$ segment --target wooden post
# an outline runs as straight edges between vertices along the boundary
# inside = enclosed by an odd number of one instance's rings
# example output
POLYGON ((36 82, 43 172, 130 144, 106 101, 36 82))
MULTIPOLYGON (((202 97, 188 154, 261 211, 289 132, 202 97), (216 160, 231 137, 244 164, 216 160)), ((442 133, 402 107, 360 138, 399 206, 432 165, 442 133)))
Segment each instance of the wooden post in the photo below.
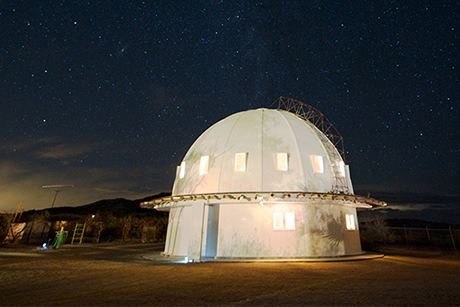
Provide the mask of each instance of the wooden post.
POLYGON ((48 221, 44 221, 43 224, 42 230, 40 235, 40 239, 43 239, 43 234, 44 236, 46 226, 48 226, 48 221))
POLYGON ((403 225, 404 233, 406 246, 408 243, 408 237, 406 227, 407 226, 403 225))
POLYGON ((449 226, 449 230, 450 236, 454 250, 457 251, 455 241, 452 230, 452 228, 453 227, 449 226))
POLYGON ((430 245, 431 245, 431 239, 428 226, 426 225, 425 229, 426 229, 427 238, 430 245))
POLYGON ((27 235, 26 244, 29 244, 30 240, 31 234, 33 230, 35 222, 36 221, 32 220, 29 230, 29 231, 27 235))
POLYGON ((103 228, 103 222, 98 222, 98 229, 97 234, 96 243, 100 243, 100 238, 103 228))

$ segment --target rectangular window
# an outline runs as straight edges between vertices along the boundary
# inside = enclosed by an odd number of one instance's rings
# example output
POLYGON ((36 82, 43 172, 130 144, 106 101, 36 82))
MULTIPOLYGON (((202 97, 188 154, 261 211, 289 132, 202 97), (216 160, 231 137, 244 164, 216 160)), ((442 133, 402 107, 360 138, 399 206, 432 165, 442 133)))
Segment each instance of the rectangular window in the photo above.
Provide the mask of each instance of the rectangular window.
POLYGON ((247 164, 246 159, 247 161, 247 153, 236 153, 235 156, 235 165, 234 163, 235 171, 243 172, 246 171, 247 164))
POLYGON ((185 161, 182 161, 179 168, 179 177, 180 179, 184 178, 185 174, 185 161))
POLYGON ((323 157, 318 155, 310 155, 313 171, 316 173, 324 173, 324 170, 323 157))
POLYGON ((277 153, 277 170, 283 171, 287 171, 288 169, 288 154, 286 153, 277 153))
POLYGON ((273 215, 273 230, 295 230, 295 213, 291 212, 279 213, 281 212, 274 212, 273 215))
POLYGON ((276 230, 283 230, 284 228, 284 217, 283 213, 275 212, 273 214, 273 229, 276 230))
POLYGON ((200 160, 199 173, 200 175, 204 175, 208 173, 209 156, 202 156, 200 160))
POLYGON ((288 230, 295 230, 295 214, 292 212, 286 212, 285 215, 285 229, 288 230))
POLYGON ((339 161, 338 164, 338 175, 341 177, 345 177, 345 165, 343 161, 339 161))
POLYGON ((180 166, 177 166, 176 169, 176 178, 178 178, 180 173, 180 166))
POLYGON ((346 226, 347 230, 356 230, 355 219, 354 220, 354 215, 350 214, 346 214, 346 226))

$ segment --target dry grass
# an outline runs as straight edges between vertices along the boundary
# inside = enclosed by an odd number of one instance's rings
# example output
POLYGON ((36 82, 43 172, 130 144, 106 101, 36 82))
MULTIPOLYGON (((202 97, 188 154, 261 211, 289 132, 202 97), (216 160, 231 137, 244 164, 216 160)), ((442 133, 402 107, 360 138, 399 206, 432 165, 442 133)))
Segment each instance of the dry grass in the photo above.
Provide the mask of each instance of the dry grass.
POLYGON ((460 261, 456 258, 439 257, 433 258, 391 255, 381 259, 365 261, 316 263, 213 263, 178 265, 162 265, 142 260, 141 255, 154 252, 160 247, 149 245, 97 245, 99 246, 67 247, 60 250, 34 251, 29 248, 0 249, 0 273, 1 305, 213 305, 411 305, 419 304, 432 305, 451 305, 460 304, 460 261))

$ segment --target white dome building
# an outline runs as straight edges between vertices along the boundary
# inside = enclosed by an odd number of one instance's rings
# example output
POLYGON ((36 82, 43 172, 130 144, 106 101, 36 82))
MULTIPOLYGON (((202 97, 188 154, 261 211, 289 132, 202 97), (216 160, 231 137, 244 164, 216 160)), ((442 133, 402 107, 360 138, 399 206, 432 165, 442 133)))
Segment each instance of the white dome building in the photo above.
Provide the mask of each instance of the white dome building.
MULTIPOLYGON (((218 122, 206 130, 189 149, 178 168, 171 196, 144 203, 145 207, 154 206, 157 210, 169 210, 169 221, 164 255, 169 256, 181 256, 196 261, 223 259, 336 257, 362 254, 361 249, 356 208, 385 204, 376 200, 354 196, 349 170, 337 149, 327 136, 308 120, 308 114, 297 111, 308 109, 308 113, 316 110, 297 101, 280 98, 280 106, 285 102, 294 103, 298 115, 282 109, 257 109, 236 113, 218 122)), ((312 118, 320 118, 324 127, 323 115, 317 111, 312 118)), ((326 127, 330 132, 333 128, 326 120, 326 127)))

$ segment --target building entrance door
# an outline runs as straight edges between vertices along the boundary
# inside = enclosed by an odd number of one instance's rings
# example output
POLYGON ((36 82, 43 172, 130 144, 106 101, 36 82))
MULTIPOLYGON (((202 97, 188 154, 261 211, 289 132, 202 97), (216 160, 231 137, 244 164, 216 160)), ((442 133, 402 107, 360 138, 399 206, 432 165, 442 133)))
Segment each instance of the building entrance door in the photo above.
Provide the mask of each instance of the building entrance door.
POLYGON ((206 236, 205 253, 205 257, 212 258, 216 257, 217 251, 218 230, 219 226, 219 205, 215 204, 208 206, 207 227, 206 236))

